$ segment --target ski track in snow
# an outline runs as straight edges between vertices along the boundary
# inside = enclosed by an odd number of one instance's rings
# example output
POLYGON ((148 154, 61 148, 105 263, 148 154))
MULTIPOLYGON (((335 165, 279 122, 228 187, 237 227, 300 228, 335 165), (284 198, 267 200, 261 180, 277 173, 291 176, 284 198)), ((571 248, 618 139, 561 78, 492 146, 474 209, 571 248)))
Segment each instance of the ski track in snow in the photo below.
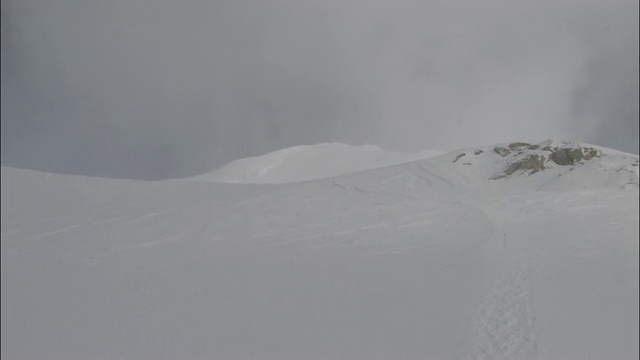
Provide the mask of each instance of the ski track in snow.
POLYGON ((431 183, 431 179, 427 176, 431 176, 436 178, 444 183, 449 187, 452 188, 454 187, 453 183, 449 180, 443 177, 438 175, 432 170, 427 168, 428 165, 417 161, 412 163, 414 165, 421 171, 427 174, 426 175, 426 176, 417 172, 413 172, 414 175, 425 180, 429 183, 431 183))
POLYGON ((150 213, 135 217, 125 221, 127 223, 132 223, 140 221, 153 217, 160 215, 169 211, 168 209, 167 209, 159 211, 150 213))
POLYGON ((537 351, 537 343, 534 332, 535 318, 531 305, 531 291, 529 275, 530 260, 525 254, 514 254, 507 258, 503 269, 497 280, 488 291, 483 301, 476 310, 469 327, 466 348, 459 360, 487 360, 510 359, 534 359, 537 351))
POLYGON ((61 229, 39 234, 32 237, 31 238, 31 239, 35 239, 54 235, 72 230, 79 228, 83 225, 78 224, 61 229))
POLYGON ((173 242, 185 236, 185 234, 180 234, 173 236, 160 240, 141 243, 123 245, 118 248, 127 248, 146 247, 158 245, 173 242))
POLYGON ((414 196, 413 196, 395 192, 387 192, 376 190, 372 190, 366 189, 362 187, 356 186, 348 187, 337 182, 338 181, 333 181, 334 185, 346 191, 355 191, 364 194, 368 195, 389 196, 395 197, 403 199, 416 200, 419 198, 414 196))

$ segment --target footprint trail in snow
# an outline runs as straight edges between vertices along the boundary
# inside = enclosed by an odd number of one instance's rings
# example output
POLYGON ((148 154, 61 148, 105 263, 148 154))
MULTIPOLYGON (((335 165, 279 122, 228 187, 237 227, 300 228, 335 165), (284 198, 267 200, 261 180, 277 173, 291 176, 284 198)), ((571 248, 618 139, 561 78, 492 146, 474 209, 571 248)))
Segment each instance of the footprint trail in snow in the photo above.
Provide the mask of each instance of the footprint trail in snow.
POLYGON ((503 270, 495 283, 488 291, 483 301, 478 307, 470 323, 467 338, 463 348, 463 353, 457 358, 461 360, 510 359, 531 359, 535 357, 537 346, 533 332, 535 320, 531 305, 531 291, 529 275, 529 260, 524 254, 513 255, 507 259, 503 270))

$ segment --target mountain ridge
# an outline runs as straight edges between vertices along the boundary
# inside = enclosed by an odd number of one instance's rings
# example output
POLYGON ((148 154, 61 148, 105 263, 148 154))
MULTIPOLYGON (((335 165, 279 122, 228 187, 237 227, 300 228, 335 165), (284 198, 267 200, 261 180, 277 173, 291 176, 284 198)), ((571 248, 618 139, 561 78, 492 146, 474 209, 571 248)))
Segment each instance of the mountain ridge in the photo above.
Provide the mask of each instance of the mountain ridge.
POLYGON ((599 166, 606 171, 618 172, 622 171, 624 176, 613 175, 621 178, 628 175, 626 181, 620 179, 621 185, 637 185, 638 156, 607 148, 578 142, 549 139, 539 143, 515 142, 468 148, 446 152, 426 151, 414 154, 388 153, 374 146, 353 147, 343 144, 322 144, 284 149, 261 156, 237 160, 213 172, 190 178, 196 181, 248 184, 266 184, 291 183, 324 179, 396 166, 413 162, 437 164, 441 169, 447 163, 463 177, 479 177, 483 180, 497 180, 535 174, 541 171, 551 172, 556 177, 567 176, 571 172, 584 166, 590 167, 599 166), (342 160, 338 171, 326 171, 336 159, 342 160), (326 159, 328 145, 335 159, 326 159), (350 158, 347 153, 355 151, 363 151, 350 158), (464 167, 472 168, 477 173, 472 175, 464 167), (297 159, 288 155, 302 153, 297 159), (380 162, 379 158, 392 154, 380 162), (348 155, 341 156, 341 150, 348 155))

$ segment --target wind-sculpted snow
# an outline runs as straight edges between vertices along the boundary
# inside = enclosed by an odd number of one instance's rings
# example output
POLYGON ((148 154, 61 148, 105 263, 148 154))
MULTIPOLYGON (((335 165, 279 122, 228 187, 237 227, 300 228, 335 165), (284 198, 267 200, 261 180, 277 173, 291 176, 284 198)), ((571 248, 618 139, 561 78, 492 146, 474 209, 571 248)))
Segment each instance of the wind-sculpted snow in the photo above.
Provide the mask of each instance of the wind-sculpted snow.
POLYGON ((548 161, 549 151, 502 144, 451 152, 441 156, 313 181, 275 185, 224 184, 184 180, 151 182, 98 179, 2 168, 1 277, 2 359, 440 359, 638 359, 639 278, 637 157, 597 148, 599 155, 564 166, 548 161), (490 179, 527 156, 545 154, 544 170, 518 169, 499 179, 490 179), (499 147, 510 151, 504 156, 493 150, 499 147))
POLYGON ((320 179, 355 172, 379 168, 443 154, 440 151, 428 150, 417 153, 401 153, 386 151, 372 145, 354 146, 338 143, 326 143, 309 146, 299 146, 280 150, 261 156, 237 160, 222 167, 211 173, 194 177, 194 180, 227 183, 242 183, 267 184, 288 183, 320 179))

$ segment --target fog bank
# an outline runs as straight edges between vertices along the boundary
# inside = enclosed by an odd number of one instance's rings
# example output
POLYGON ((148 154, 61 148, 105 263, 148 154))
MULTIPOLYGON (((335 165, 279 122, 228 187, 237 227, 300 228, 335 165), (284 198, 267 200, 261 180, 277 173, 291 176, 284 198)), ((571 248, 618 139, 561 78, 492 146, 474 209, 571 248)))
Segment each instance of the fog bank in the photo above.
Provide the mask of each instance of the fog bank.
POLYGON ((504 141, 555 138, 583 141, 638 154, 638 2, 623 0, 545 1, 468 1, 370 0, 306 2, 289 1, 195 0, 114 0, 109 2, 80 0, 3 0, 2 5, 2 62, 1 66, 2 164, 50 171, 114 177, 156 179, 205 173, 241 157, 258 155, 289 146, 334 141, 356 144, 370 143, 395 151, 444 150, 504 141))

